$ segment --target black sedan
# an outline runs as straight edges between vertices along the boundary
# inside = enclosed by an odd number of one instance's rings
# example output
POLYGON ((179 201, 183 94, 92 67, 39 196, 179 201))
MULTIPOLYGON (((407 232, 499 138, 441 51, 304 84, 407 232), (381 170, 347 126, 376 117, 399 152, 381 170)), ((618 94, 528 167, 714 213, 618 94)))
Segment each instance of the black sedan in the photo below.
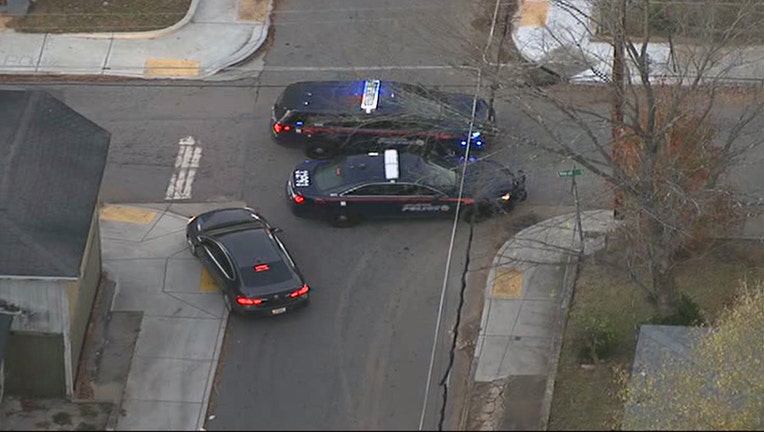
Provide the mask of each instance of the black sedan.
POLYGON ((200 260, 222 289, 227 307, 236 313, 259 312, 271 315, 277 315, 308 302, 310 289, 294 261, 276 234, 280 229, 270 225, 266 219, 250 208, 228 208, 210 211, 191 218, 187 223, 186 236, 191 252, 200 260))
POLYGON ((468 162, 463 183, 463 193, 459 198, 459 189, 462 182, 462 162, 414 153, 401 153, 393 148, 382 152, 343 156, 326 161, 306 160, 296 167, 286 184, 286 196, 296 216, 325 218, 333 225, 341 227, 351 226, 366 218, 409 218, 441 216, 454 216, 458 203, 465 216, 483 216, 511 209, 516 203, 526 199, 525 175, 521 170, 516 173, 493 161, 483 160, 468 162))

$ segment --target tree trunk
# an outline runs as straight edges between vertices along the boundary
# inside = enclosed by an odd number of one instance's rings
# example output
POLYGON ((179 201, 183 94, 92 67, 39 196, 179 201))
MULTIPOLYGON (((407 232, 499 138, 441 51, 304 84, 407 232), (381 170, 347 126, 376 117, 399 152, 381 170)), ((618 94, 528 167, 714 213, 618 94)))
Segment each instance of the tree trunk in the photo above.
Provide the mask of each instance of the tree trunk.
MULTIPOLYGON (((666 317, 675 313, 678 301, 678 290, 673 268, 669 259, 662 257, 655 260, 652 266, 652 271, 653 289, 656 294, 657 306, 657 310, 660 317, 666 317)), ((669 254, 672 252, 663 250, 661 254, 669 254)))

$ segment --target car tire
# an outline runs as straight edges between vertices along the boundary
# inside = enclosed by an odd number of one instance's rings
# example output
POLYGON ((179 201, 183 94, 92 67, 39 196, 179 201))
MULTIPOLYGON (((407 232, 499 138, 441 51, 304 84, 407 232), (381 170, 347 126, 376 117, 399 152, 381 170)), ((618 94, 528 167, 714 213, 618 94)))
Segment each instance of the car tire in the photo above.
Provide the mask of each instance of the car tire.
POLYGON ((518 193, 519 197, 518 200, 521 202, 527 200, 528 195, 526 190, 523 190, 518 193))
POLYGON ((306 146, 305 153, 308 158, 316 160, 323 160, 328 159, 334 156, 336 152, 336 147, 330 144, 322 143, 311 143, 306 146))
POLYGON ((480 209, 477 205, 473 205, 466 208, 462 213, 462 221, 469 223, 479 223, 489 218, 489 212, 485 209, 480 209))
POLYGON ((340 228, 346 228, 351 227, 360 223, 361 218, 357 215, 349 213, 345 211, 338 211, 330 215, 329 222, 332 226, 340 228))

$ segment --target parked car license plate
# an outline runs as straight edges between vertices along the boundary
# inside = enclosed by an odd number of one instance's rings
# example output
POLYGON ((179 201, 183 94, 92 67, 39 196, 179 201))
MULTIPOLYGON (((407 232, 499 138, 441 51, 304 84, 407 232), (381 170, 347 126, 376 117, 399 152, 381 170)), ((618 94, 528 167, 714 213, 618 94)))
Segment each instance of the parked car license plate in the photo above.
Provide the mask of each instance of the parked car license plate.
POLYGON ((279 307, 281 308, 276 308, 271 310, 272 314, 274 314, 274 315, 283 313, 286 311, 286 307, 279 307))

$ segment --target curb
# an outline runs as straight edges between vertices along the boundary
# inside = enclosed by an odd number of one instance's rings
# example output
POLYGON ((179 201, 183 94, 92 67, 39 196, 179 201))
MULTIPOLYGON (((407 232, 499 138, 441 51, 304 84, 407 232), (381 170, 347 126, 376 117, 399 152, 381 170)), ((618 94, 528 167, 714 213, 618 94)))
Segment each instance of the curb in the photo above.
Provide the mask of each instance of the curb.
POLYGON ((540 430, 547 430, 554 390, 562 343, 569 314, 569 307, 571 302, 580 264, 580 260, 583 250, 582 248, 576 256, 568 256, 565 273, 563 280, 563 297, 561 307, 561 316, 557 324, 557 329, 553 337, 552 348, 549 371, 547 377, 546 388, 542 402, 541 413, 539 424, 540 430), (568 271, 573 263, 572 271, 568 271))
POLYGON ((192 18, 195 13, 199 3, 202 0, 192 0, 189 8, 184 17, 176 23, 168 27, 160 29, 140 32, 113 32, 91 33, 64 33, 59 35, 77 38, 94 39, 123 39, 127 40, 134 39, 152 39, 167 35, 176 31, 186 25, 192 18))
MULTIPOLYGON (((223 61, 221 66, 210 65, 208 69, 213 71, 202 74, 201 72, 198 77, 188 77, 194 79, 204 79, 216 74, 227 67, 234 65, 246 59, 254 54, 263 44, 267 38, 271 23, 271 15, 273 10, 274 0, 269 0, 264 22, 260 23, 258 35, 255 34, 258 30, 257 28, 253 30, 252 35, 249 40, 225 60, 223 61)), ((183 77, 176 77, 175 79, 183 79, 183 77)))

